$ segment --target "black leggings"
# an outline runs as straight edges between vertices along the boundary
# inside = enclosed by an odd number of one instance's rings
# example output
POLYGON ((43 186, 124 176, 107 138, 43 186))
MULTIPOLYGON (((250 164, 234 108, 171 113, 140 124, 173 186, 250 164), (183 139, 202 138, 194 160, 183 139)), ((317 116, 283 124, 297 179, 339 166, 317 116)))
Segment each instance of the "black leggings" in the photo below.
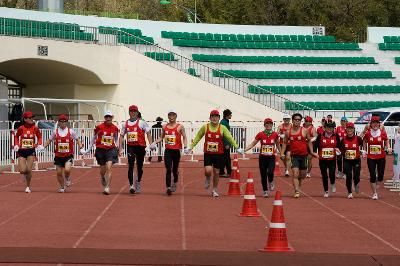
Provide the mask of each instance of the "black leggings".
POLYGON ((226 149, 224 146, 224 158, 222 163, 221 164, 220 172, 219 173, 220 175, 224 174, 224 171, 226 167, 227 175, 231 176, 231 162, 230 153, 230 149, 226 149))
POLYGON ((350 160, 348 160, 344 159, 344 173, 346 176, 346 185, 348 192, 348 193, 352 193, 352 179, 354 179, 354 185, 357 185, 360 181, 361 161, 360 159, 350 160))
POLYGON ((275 156, 261 156, 260 154, 259 159, 259 166, 261 178, 262 188, 263 186, 263 191, 268 191, 268 181, 269 183, 273 182, 274 178, 275 160, 275 156))
POLYGON ((164 160, 165 165, 166 169, 166 188, 171 187, 171 171, 172 171, 174 178, 174 183, 178 183, 178 177, 179 173, 178 171, 180 160, 181 154, 179 149, 165 149, 164 160))
POLYGON ((145 148, 144 146, 129 146, 128 144, 127 148, 128 166, 128 178, 130 185, 133 185, 133 173, 135 161, 136 158, 137 160, 137 164, 138 182, 140 182, 142 178, 143 172, 143 166, 144 158, 146 153, 145 148))
POLYGON ((343 155, 337 155, 337 167, 339 172, 344 172, 344 168, 343 163, 344 165, 343 159, 343 155))
POLYGON ((376 181, 376 177, 378 177, 378 181, 381 182, 383 181, 385 168, 386 161, 385 158, 377 159, 369 159, 368 157, 367 162, 367 163, 370 175, 370 183, 375 183, 376 181))
POLYGON ((335 177, 336 161, 334 160, 321 160, 320 158, 319 163, 319 165, 322 177, 324 191, 327 192, 328 190, 328 173, 329 175, 330 185, 335 184, 335 177))

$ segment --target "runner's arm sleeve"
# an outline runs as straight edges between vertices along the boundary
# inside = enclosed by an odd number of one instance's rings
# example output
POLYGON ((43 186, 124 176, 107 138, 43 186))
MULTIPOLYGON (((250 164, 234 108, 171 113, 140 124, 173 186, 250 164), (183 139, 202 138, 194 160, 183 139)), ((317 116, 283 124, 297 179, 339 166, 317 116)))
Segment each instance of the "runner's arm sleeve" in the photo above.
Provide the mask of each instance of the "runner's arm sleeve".
POLYGON ((316 152, 320 147, 320 136, 322 136, 318 134, 317 138, 316 139, 313 144, 313 151, 316 152))
POLYGON ((238 148, 239 146, 233 138, 230 132, 226 127, 222 125, 221 127, 223 136, 234 148, 238 148))
POLYGON ((124 136, 126 132, 125 123, 123 124, 122 125, 120 133, 121 136, 124 136))
POLYGON ((148 132, 151 131, 151 128, 145 121, 141 120, 139 121, 141 129, 145 131, 146 134, 148 132))
POLYGON ((337 142, 336 148, 339 148, 340 150, 340 143, 341 141, 339 135, 336 135, 336 144, 337 142))
POLYGON ((191 145, 190 144, 190 149, 193 149, 198 143, 202 138, 204 136, 205 132, 205 130, 206 126, 204 124, 200 129, 196 135, 195 139, 193 139, 193 141, 191 145))
POLYGON ((19 145, 19 137, 20 137, 22 133, 22 129, 20 128, 18 128, 16 133, 14 137, 14 146, 17 145, 19 145))
POLYGON ((71 138, 74 140, 77 140, 78 139, 78 135, 76 131, 72 129, 70 129, 71 138))
MULTIPOLYGON (((49 140, 53 141, 55 137, 55 131, 53 131, 50 136, 49 139, 49 140)), ((72 133, 72 129, 71 132, 71 136, 73 137, 72 133)))
POLYGON ((35 134, 38 140, 38 145, 42 145, 42 134, 40 130, 38 130, 40 129, 36 127, 35 130, 35 134))

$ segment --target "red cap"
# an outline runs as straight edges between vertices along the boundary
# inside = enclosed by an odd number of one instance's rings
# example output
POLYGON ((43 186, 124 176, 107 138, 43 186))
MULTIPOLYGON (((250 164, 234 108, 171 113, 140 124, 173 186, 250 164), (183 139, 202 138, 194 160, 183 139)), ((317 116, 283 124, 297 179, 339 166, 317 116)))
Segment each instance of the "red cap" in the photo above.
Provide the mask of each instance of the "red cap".
POLYGON ((59 122, 61 120, 69 121, 68 120, 68 116, 64 114, 60 114, 58 117, 59 122))
POLYGON ((348 122, 346 126, 346 129, 348 127, 355 128, 354 123, 350 122, 348 122))
POLYGON ((210 116, 220 116, 219 111, 217 110, 213 110, 210 112, 210 116))
POLYGON ((138 111, 138 107, 136 105, 132 105, 129 107, 129 111, 136 111, 134 112, 138 111))
POLYGON ((372 116, 370 121, 373 122, 380 122, 380 116, 372 116))
POLYGON ((265 117, 264 124, 267 123, 273 123, 273 120, 270 118, 266 118, 265 117))
POLYGON ((25 112, 24 112, 22 116, 24 118, 30 118, 34 117, 33 113, 29 111, 25 112))
POLYGON ((313 122, 313 121, 312 117, 308 116, 305 117, 305 122, 313 122))

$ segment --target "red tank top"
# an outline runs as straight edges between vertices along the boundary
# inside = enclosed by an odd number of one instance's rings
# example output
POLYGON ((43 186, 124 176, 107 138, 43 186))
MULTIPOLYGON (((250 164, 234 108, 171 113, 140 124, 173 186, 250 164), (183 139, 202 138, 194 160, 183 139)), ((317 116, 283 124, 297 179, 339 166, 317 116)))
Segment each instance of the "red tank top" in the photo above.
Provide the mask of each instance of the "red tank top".
POLYGON ((308 154, 307 147, 307 141, 305 137, 304 137, 302 133, 303 131, 303 127, 300 127, 300 129, 298 133, 294 135, 293 133, 292 135, 292 128, 290 128, 289 132, 290 148, 291 146, 290 150, 292 155, 304 156, 308 154))
POLYGON ((322 160, 335 160, 336 158, 336 151, 335 149, 338 145, 336 136, 334 133, 331 137, 327 138, 324 133, 320 136, 319 151, 318 149, 319 159, 322 160))
POLYGON ((385 158, 386 156, 384 148, 384 141, 387 140, 387 136, 386 132, 381 130, 381 135, 378 137, 372 137, 370 130, 368 130, 365 135, 364 138, 367 142, 368 146, 367 153, 367 158, 372 159, 378 159, 385 158))
POLYGON ((317 134, 322 135, 324 132, 324 130, 322 126, 319 126, 317 129, 317 134))
POLYGON ((343 139, 345 137, 346 133, 345 127, 341 126, 338 126, 336 129, 336 134, 341 138, 339 139, 343 139))
POLYGON ((39 129, 34 125, 30 127, 25 127, 25 125, 23 125, 18 128, 16 138, 18 140, 14 143, 18 143, 20 149, 32 149, 36 147, 37 145, 36 140, 36 136, 40 144, 41 142, 41 135, 39 129))
POLYGON ((128 125, 128 121, 126 121, 125 126, 127 137, 127 144, 130 146, 146 146, 145 135, 145 133, 143 129, 141 129, 139 123, 140 123, 140 119, 137 119, 137 120, 134 124, 130 126, 128 125))
POLYGON ((209 124, 206 125, 205 139, 203 152, 209 154, 222 154, 224 153, 223 146, 223 137, 221 133, 221 126, 219 123, 218 127, 217 132, 211 132, 209 129, 209 124))
POLYGON ((359 140, 356 135, 350 138, 346 136, 343 140, 343 147, 344 145, 343 155, 345 159, 350 160, 359 159, 360 157, 360 147, 359 140))
POLYGON ((279 136, 277 132, 272 132, 269 137, 264 131, 257 133, 256 139, 259 140, 261 145, 260 150, 260 156, 275 156, 276 152, 276 146, 275 146, 278 140, 279 136))
POLYGON ((308 132, 311 138, 314 137, 314 129, 313 131, 314 127, 312 124, 309 128, 305 128, 308 132))
POLYGON ((163 129, 165 134, 165 148, 168 149, 182 149, 181 133, 178 130, 180 124, 178 124, 173 128, 171 129, 166 126, 168 125, 165 125, 163 129))
MULTIPOLYGON (((284 124, 282 123, 279 130, 279 134, 282 135, 280 134, 285 134, 287 130, 291 128, 291 125, 289 124, 288 128, 285 128, 284 124)), ((284 139, 283 138, 279 138, 279 143, 282 144, 283 144, 284 139)), ((288 143, 289 145, 289 142, 288 143)))
POLYGON ((110 149, 115 148, 115 136, 117 136, 119 129, 113 124, 109 125, 105 125, 105 123, 102 123, 95 128, 95 134, 97 134, 96 145, 97 148, 110 149))
POLYGON ((58 128, 57 127, 55 134, 55 139, 54 143, 55 147, 55 156, 58 157, 67 157, 73 155, 73 149, 74 143, 72 138, 71 137, 70 129, 69 128, 67 129, 68 131, 67 135, 63 137, 60 136, 58 132, 58 128))

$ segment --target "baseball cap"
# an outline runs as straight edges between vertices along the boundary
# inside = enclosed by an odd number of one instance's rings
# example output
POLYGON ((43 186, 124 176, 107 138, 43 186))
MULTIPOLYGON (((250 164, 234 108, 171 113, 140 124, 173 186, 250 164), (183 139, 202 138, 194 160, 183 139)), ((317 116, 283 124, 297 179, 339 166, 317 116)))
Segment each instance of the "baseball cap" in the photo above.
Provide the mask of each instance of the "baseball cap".
POLYGON ((283 117, 283 119, 291 119, 291 116, 288 114, 284 114, 283 117))
POLYGON ((60 114, 58 117, 59 122, 61 120, 69 121, 68 120, 68 116, 64 114, 60 114))
POLYGON ((136 105, 133 105, 129 106, 129 111, 138 111, 138 107, 136 105))
POLYGON ((347 123, 348 120, 346 116, 342 116, 344 117, 341 117, 341 121, 346 121, 347 123))
POLYGON ((380 116, 378 115, 372 115, 371 120, 369 121, 374 122, 380 122, 380 116))
POLYGON ((111 110, 107 110, 106 112, 105 110, 104 117, 108 116, 112 116, 113 117, 114 116, 111 110))
POLYGON ((349 127, 354 128, 354 123, 350 122, 348 124, 347 122, 346 128, 349 127))
POLYGON ((270 118, 266 118, 265 117, 264 124, 267 123, 273 123, 273 120, 270 118))
POLYGON ((327 122, 325 125, 325 127, 335 128, 335 124, 332 122, 327 122))
POLYGON ((32 112, 28 111, 26 112, 24 112, 22 116, 24 118, 33 118, 34 116, 32 112))
POLYGON ((313 121, 312 117, 308 116, 305 117, 305 122, 313 122, 313 121))
POLYGON ((220 116, 219 111, 217 110, 213 110, 210 112, 210 116, 220 116))
POLYGON ((177 114, 176 110, 174 109, 169 109, 167 114, 168 114, 172 113, 177 114))

